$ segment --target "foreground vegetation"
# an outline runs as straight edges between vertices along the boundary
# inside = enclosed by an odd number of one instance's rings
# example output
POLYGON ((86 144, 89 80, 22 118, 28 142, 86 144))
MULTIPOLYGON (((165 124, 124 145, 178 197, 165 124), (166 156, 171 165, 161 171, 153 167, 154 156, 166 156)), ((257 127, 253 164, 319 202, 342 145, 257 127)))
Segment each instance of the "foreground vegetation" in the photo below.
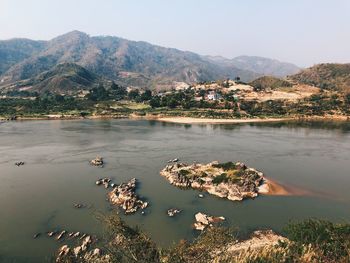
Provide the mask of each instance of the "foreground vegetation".
MULTIPOLYGON (((231 250, 245 239, 238 235, 238 231, 220 226, 209 228, 192 241, 182 240, 178 243, 167 249, 158 248, 156 244, 144 233, 139 228, 132 228, 124 223, 118 215, 111 215, 103 218, 103 222, 106 227, 106 238, 101 248, 104 253, 109 255, 108 260, 95 262, 140 262, 155 263, 162 262, 166 263, 223 262, 233 262, 254 263, 269 262, 273 263, 284 262, 349 262, 350 258, 350 224, 335 224, 328 221, 310 219, 302 222, 292 223, 288 224, 284 230, 284 234, 287 238, 274 245, 267 245, 253 248, 249 247, 238 250, 231 250)), ((74 262, 89 262, 91 261, 76 258, 73 256, 63 259, 65 263, 74 262)))

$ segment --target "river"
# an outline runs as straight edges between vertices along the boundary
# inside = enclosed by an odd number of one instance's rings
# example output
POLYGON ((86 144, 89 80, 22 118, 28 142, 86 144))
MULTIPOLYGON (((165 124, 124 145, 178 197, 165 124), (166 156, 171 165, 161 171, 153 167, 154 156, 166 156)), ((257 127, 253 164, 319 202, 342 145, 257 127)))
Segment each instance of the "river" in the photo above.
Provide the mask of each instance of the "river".
POLYGON ((198 125, 185 125, 143 120, 82 120, 58 121, 23 121, 0 123, 0 262, 49 262, 50 258, 62 243, 44 235, 34 240, 33 235, 38 232, 42 233, 55 229, 85 232, 102 236, 103 228, 98 219, 99 213, 110 213, 113 209, 106 200, 106 189, 95 186, 95 181, 102 177, 111 177, 117 184, 135 177, 140 181, 137 193, 151 202, 144 215, 138 213, 123 217, 130 225, 138 225, 160 245, 165 247, 183 238, 191 238, 196 234, 191 227, 195 213, 200 211, 213 215, 226 217, 227 225, 239 227, 243 234, 255 229, 266 228, 282 231, 284 225, 290 221, 314 217, 343 222, 350 220, 350 123, 322 122, 299 122, 252 124, 198 125), (169 159, 175 158, 186 162, 241 161, 263 172, 270 178, 282 184, 302 189, 312 193, 306 196, 260 196, 254 200, 234 202, 207 195, 203 198, 198 198, 198 191, 177 189, 158 174, 169 159), (107 164, 102 168, 91 167, 88 162, 98 155, 103 156, 107 164), (165 211, 173 206, 184 211, 174 218, 169 218, 165 211), (72 206, 78 202, 86 204, 87 208, 77 209, 72 206), (18 167, 13 164, 17 161, 24 161, 25 165, 18 167))

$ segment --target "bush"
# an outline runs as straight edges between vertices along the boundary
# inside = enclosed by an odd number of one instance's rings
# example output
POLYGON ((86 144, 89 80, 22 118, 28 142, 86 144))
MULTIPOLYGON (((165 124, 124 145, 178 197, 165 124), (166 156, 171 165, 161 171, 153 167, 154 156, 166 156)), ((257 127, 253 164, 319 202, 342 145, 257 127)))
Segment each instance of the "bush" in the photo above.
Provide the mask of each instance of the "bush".
POLYGON ((213 164, 212 166, 216 168, 221 168, 225 170, 225 171, 232 170, 236 169, 236 167, 235 163, 231 162, 227 162, 225 163, 213 164))
POLYGON ((296 223, 291 223, 285 228, 288 238, 296 243, 296 245, 302 246, 305 245, 310 245, 316 248, 321 251, 324 257, 331 261, 339 259, 339 258, 349 256, 350 242, 350 225, 346 224, 335 224, 331 222, 322 220, 310 219, 305 221, 296 223))
POLYGON ((179 174, 182 176, 186 176, 191 173, 187 170, 179 170, 179 174))
POLYGON ((226 173, 222 173, 221 175, 215 177, 212 182, 214 183, 212 184, 216 184, 216 185, 221 183, 224 182, 228 182, 228 179, 230 178, 228 178, 226 173))

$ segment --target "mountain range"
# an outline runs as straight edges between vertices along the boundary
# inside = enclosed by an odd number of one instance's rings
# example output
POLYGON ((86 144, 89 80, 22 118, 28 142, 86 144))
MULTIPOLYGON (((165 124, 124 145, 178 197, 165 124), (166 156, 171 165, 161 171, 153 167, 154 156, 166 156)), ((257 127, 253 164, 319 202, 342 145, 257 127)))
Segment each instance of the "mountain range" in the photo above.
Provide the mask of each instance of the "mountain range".
POLYGON ((52 88, 57 89, 62 85, 64 89, 89 88, 102 80, 112 80, 121 85, 130 86, 156 88, 170 87, 175 82, 184 82, 189 83, 239 77, 244 81, 251 81, 261 76, 266 75, 281 77, 294 74, 300 70, 297 66, 275 60, 258 57, 241 56, 233 59, 209 56, 202 56, 195 53, 171 48, 162 47, 144 42, 132 41, 117 37, 107 36, 90 36, 80 31, 73 31, 48 41, 37 41, 26 39, 14 39, 0 41, 0 88, 19 87, 32 87, 40 91, 52 88))

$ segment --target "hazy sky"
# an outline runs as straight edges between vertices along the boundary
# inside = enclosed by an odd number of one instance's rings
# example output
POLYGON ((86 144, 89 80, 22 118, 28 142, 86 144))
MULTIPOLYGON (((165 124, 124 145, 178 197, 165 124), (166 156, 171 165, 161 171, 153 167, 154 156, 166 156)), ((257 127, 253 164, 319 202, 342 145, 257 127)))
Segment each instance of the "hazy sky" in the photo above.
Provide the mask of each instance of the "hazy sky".
POLYGON ((322 62, 350 62, 350 0, 137 0, 0 0, 0 39, 7 39, 17 37, 23 37, 37 39, 49 39, 72 30, 80 30, 92 35, 114 35, 133 40, 142 40, 158 45, 192 51, 202 54, 215 55, 221 55, 230 58, 240 55, 256 55, 274 58, 295 63, 301 66, 307 66, 322 62))

